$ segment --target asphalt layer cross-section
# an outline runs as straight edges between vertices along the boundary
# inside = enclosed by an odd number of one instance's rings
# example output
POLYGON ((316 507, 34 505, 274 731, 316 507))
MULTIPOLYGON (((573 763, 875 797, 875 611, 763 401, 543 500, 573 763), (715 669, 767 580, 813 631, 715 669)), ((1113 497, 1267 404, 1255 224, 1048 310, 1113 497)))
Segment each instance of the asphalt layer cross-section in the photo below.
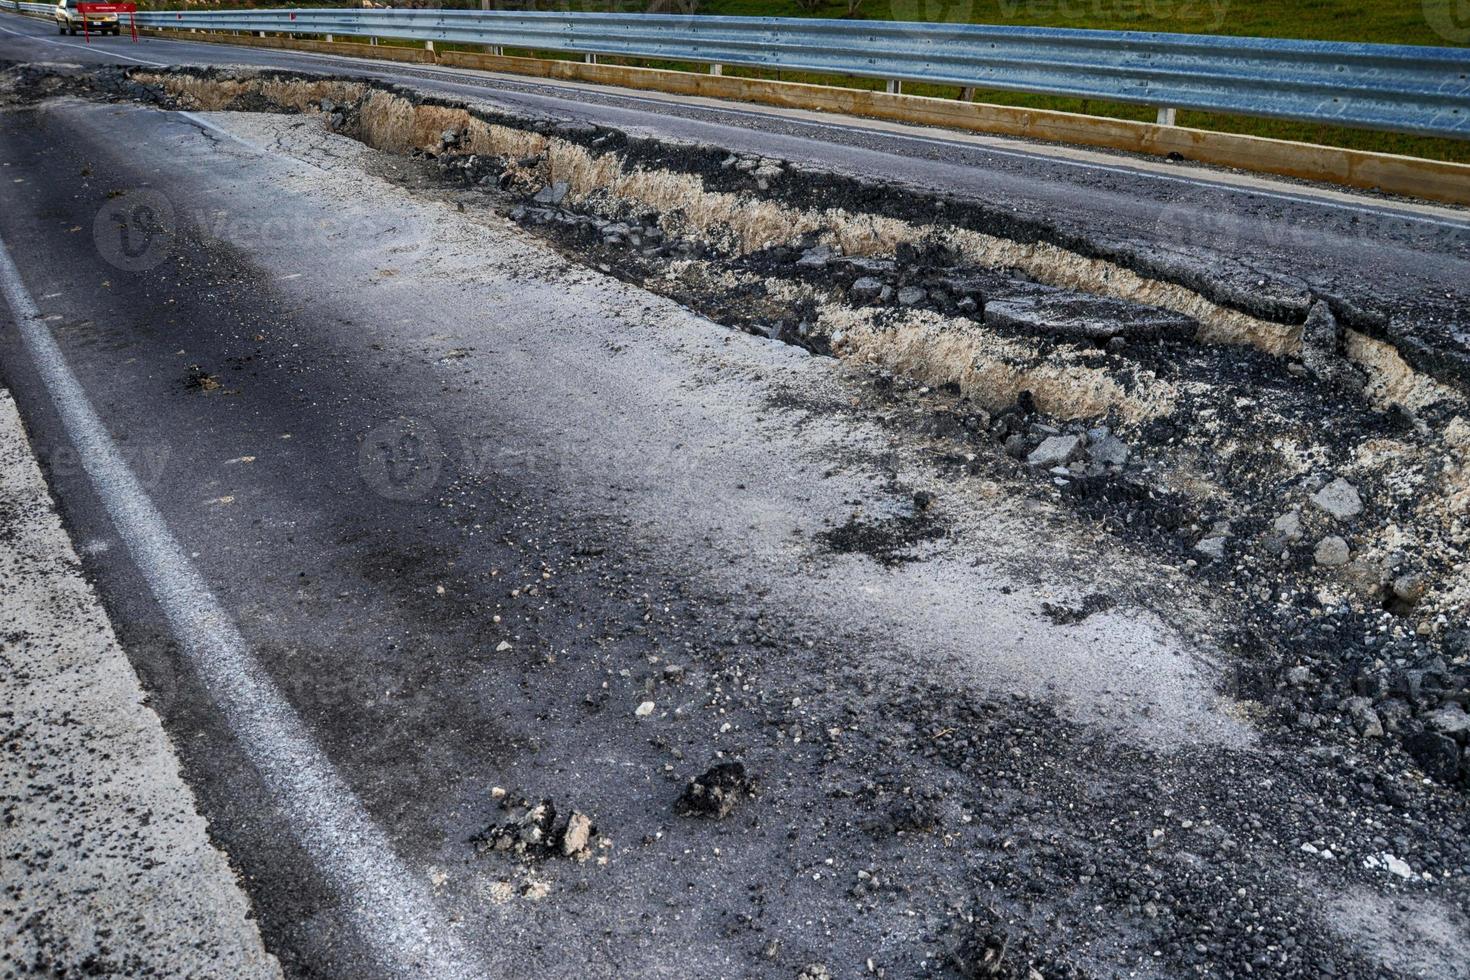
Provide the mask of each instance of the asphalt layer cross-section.
MULTIPOLYGON (((1032 952, 1101 975, 1181 976, 1218 961, 1289 975, 1464 975, 1464 867, 1412 893, 1352 862, 1340 870, 1300 846, 1360 820, 1333 762, 1260 739, 1230 691, 1227 657, 1211 642, 1209 594, 986 477, 941 488, 946 538, 897 568, 833 550, 823 536, 854 513, 908 517, 936 485, 932 459, 827 358, 716 326, 671 302, 572 263, 499 215, 468 213, 444 193, 385 179, 377 155, 302 118, 224 113, 193 118, 134 106, 61 100, 0 112, 0 235, 71 370, 145 491, 266 672, 443 919, 439 925, 491 976, 759 976, 974 975, 1003 936, 1012 965, 1032 952), (495 848, 518 794, 588 815, 597 828, 580 854, 495 848), (737 758, 757 784, 723 821, 680 814, 688 779, 737 758), (169 234, 120 255, 106 219, 109 202, 148 197, 169 234), (1058 625, 1042 609, 1100 591, 1124 597, 1116 607, 1058 625)), ((280 801, 219 707, 231 698, 191 665, 117 532, 16 332, 0 313, 0 363, 77 548, 178 752, 217 842, 241 873, 269 948, 290 976, 359 977, 385 973, 359 913, 375 897, 321 871, 301 843, 304 814, 280 801)), ((1235 194, 1162 183, 1140 170, 1079 172, 1023 148, 946 150, 947 163, 893 135, 817 140, 809 124, 729 111, 673 114, 624 96, 567 99, 551 87, 435 76, 414 83, 692 137, 717 127, 721 139, 883 165, 1083 222, 1105 215, 1121 230, 1172 194, 1235 194)), ((1375 199, 1357 214, 1280 184, 1281 197, 1241 202, 1339 251, 1280 243, 1281 253, 1356 280, 1370 264, 1411 298, 1464 291, 1464 227, 1454 213, 1375 199), (1385 236, 1371 253, 1342 229, 1367 223, 1385 236)), ((156 41, 50 47, 41 23, 4 18, 0 57, 10 62, 109 57, 323 67, 322 58, 156 41)), ((1464 811, 1447 802, 1416 811, 1416 835, 1457 834, 1464 811)))

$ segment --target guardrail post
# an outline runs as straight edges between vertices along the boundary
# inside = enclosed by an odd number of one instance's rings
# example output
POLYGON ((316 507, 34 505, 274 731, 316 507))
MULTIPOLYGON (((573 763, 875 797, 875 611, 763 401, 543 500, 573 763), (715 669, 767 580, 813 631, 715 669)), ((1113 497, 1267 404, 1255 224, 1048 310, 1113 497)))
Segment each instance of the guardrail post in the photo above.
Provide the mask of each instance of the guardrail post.
POLYGON ((1157 109, 1156 124, 1164 126, 1172 126, 1176 125, 1176 118, 1177 112, 1176 108, 1170 107, 1160 107, 1157 109))
POLYGON ((584 55, 584 62, 588 64, 597 64, 597 55, 589 53, 584 55))
POLYGON ((374 46, 378 45, 378 41, 376 36, 369 36, 368 41, 369 45, 374 46))
POLYGON ((887 81, 886 91, 890 94, 901 94, 902 90, 902 84, 901 80, 895 79, 891 79, 887 81))
POLYGON ((722 64, 712 64, 710 67, 710 75, 721 76, 723 73, 723 68, 722 64))
POLYGON ((976 92, 976 88, 971 86, 966 86, 961 88, 959 100, 969 102, 974 100, 976 92))
POLYGON ((334 43, 334 35, 328 34, 324 36, 327 43, 334 43))
POLYGON ((428 40, 430 41, 425 41, 425 50, 433 52, 435 50, 433 40, 428 40))

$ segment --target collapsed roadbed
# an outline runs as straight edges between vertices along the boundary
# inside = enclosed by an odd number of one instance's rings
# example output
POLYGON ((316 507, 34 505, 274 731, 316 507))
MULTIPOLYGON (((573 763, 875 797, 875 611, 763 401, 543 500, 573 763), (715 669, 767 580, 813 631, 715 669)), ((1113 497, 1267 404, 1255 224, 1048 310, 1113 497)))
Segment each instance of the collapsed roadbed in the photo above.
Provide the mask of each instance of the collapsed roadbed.
MULTIPOLYGON (((723 324, 879 369, 879 387, 915 389, 942 402, 930 427, 950 444, 955 468, 978 467, 976 447, 993 445, 1034 476, 1037 493, 1059 498, 1120 537, 1217 581, 1243 614, 1223 638, 1253 664, 1243 690, 1272 702, 1306 730, 1336 725, 1368 737, 1392 736, 1435 780, 1456 785, 1470 779, 1464 710, 1469 679, 1470 413, 1455 350, 1385 331, 1396 317, 1283 281, 1244 288, 1229 269, 1157 267, 1007 220, 979 203, 932 196, 712 147, 672 144, 587 124, 513 116, 492 106, 455 103, 373 80, 264 70, 107 68, 87 71, 23 65, 9 77, 13 99, 74 95, 135 100, 173 109, 303 113, 375 149, 416 160, 448 184, 483 192, 485 202, 554 240, 570 256, 679 301, 723 324)), ((902 558, 902 546, 859 527, 833 538, 885 561, 902 558)))

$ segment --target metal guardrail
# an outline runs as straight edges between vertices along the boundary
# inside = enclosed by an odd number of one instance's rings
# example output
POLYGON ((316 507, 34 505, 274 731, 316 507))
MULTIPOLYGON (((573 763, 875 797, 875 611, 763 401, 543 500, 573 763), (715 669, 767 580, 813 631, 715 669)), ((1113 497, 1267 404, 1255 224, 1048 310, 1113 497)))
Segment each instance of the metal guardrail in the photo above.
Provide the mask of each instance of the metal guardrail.
MULTIPOLYGON (((1161 107, 1181 108, 1470 139, 1470 49, 1152 33, 910 22, 638 14, 334 8, 216 11, 150 11, 137 14, 139 27, 375 37, 666 60, 836 74, 1088 98, 1161 107)), ((24 3, 20 7, 50 10, 49 5, 24 3)))

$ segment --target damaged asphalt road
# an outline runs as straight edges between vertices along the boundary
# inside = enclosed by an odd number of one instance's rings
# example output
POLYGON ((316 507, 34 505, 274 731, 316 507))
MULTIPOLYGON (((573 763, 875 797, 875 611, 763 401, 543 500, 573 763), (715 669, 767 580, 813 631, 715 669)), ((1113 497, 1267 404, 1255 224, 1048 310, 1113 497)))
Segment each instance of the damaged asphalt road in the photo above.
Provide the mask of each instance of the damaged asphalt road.
MULTIPOLYGON (((85 91, 16 71, 0 123, 0 231, 67 358, 153 499, 294 708, 489 975, 711 976, 1464 975, 1470 852, 1465 776, 1464 395, 1452 371, 1405 368, 1340 304, 1302 310, 1298 342, 1261 308, 1220 316, 1167 287, 1093 293, 1095 265, 967 232, 965 215, 936 224, 835 196, 814 218, 772 192, 792 167, 778 158, 641 145, 607 131, 548 127, 315 80, 155 72, 85 91), (144 248, 109 251, 118 219, 144 248)), ((171 642, 10 331, 1 332, 0 360, 79 550, 180 754, 216 838, 241 873, 269 947, 290 975, 373 975, 340 889, 316 873, 171 642)))

